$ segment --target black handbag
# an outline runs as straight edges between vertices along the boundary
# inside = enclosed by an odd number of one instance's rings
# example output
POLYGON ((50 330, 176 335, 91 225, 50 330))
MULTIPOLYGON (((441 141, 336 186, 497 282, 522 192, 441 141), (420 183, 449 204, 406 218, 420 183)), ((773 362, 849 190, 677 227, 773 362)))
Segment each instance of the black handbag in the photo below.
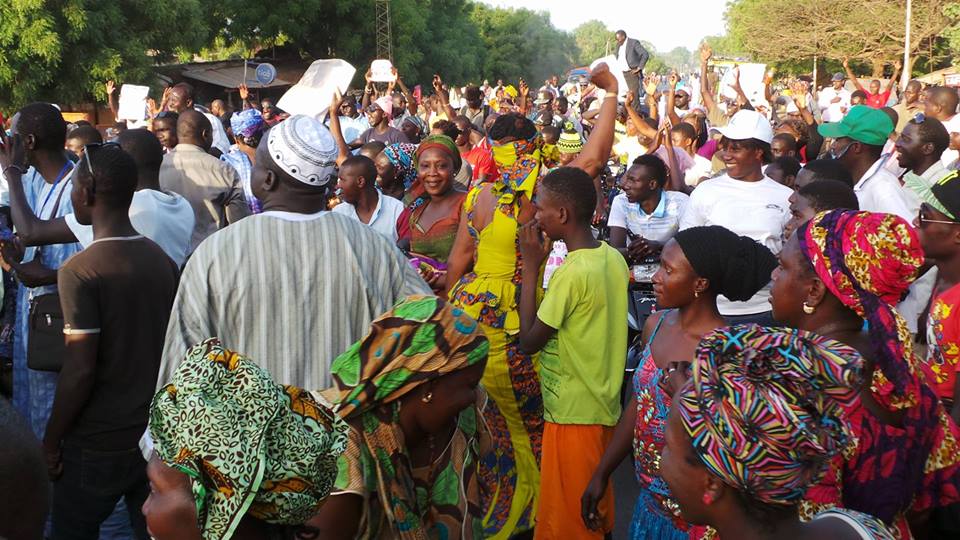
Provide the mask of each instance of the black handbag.
MULTIPOLYGON (((59 372, 62 368, 66 352, 65 338, 63 333, 64 325, 64 318, 59 295, 55 292, 31 297, 28 322, 27 361, 28 368, 33 370, 59 372)), ((56 216, 63 190, 61 190, 56 199, 51 215, 56 216)), ((41 258, 41 250, 38 249, 36 257, 41 258)))
POLYGON ((27 363, 29 368, 34 370, 60 372, 66 352, 65 338, 63 333, 64 321, 60 298, 58 293, 50 293, 37 296, 31 299, 28 323, 28 340, 27 363))

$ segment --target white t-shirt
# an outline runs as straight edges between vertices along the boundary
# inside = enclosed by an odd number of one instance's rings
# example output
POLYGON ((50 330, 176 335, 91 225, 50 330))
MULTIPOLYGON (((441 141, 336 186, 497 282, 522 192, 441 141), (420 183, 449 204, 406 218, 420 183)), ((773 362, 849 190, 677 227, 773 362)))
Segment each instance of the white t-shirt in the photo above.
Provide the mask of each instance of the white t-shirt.
MULTIPOLYGON (((195 217, 192 208, 185 198, 175 193, 144 189, 135 192, 129 210, 129 216, 134 229, 160 246, 164 251, 179 267, 183 266, 190 249, 195 217)), ((93 226, 80 224, 72 212, 64 217, 66 223, 84 249, 93 242, 93 226)))
POLYGON ((860 210, 872 212, 895 214, 905 219, 908 223, 912 223, 919 210, 920 200, 913 192, 901 185, 899 179, 884 166, 885 160, 882 156, 867 171, 854 187, 859 202, 860 210))
MULTIPOLYGON (((378 203, 371 217, 370 221, 367 225, 396 242, 399 238, 397 230, 397 221, 400 215, 404 211, 404 206, 402 202, 392 197, 386 196, 378 192, 378 203)), ((348 203, 344 202, 333 208, 332 212, 349 217, 355 220, 360 221, 359 217, 354 206, 348 203)))
MULTIPOLYGON (((941 163, 946 167, 952 166, 960 157, 960 152, 947 148, 943 153, 941 157, 941 163)), ((956 133, 960 133, 960 114, 956 114, 948 120, 942 123, 947 130, 948 134, 956 133)))
POLYGON ((840 122, 846 114, 843 110, 849 110, 850 106, 851 92, 844 88, 838 91, 831 86, 820 91, 818 104, 821 112, 823 122, 840 122), (835 97, 841 97, 840 101, 836 103, 831 103, 835 97))
MULTIPOLYGON (((781 250, 783 229, 791 217, 788 200, 793 190, 765 176, 760 181, 752 182, 736 180, 725 174, 700 184, 691 194, 689 203, 681 219, 680 230, 701 226, 720 225, 737 234, 751 238, 767 247, 775 254, 781 250)), ((721 314, 731 316, 756 314, 770 311, 769 288, 764 288, 747 302, 733 302, 720 295, 718 299, 718 308, 721 314)))

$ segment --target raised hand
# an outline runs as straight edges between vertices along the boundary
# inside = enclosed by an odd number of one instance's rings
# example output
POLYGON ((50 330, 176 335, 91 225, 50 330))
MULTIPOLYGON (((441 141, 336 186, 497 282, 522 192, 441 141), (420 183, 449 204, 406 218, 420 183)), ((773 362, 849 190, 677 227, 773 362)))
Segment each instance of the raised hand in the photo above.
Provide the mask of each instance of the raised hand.
POLYGON ((631 90, 626 93, 624 105, 628 108, 631 106, 635 99, 634 93, 631 90))
POLYGON ((712 57, 713 52, 710 46, 705 42, 703 42, 700 49, 700 56, 701 62, 708 62, 712 57))
POLYGON ((528 85, 525 80, 521 78, 518 83, 519 89, 519 95, 523 97, 528 97, 530 89, 528 85))
POLYGON ((329 108, 329 114, 331 118, 339 115, 339 110, 340 106, 344 100, 342 95, 339 90, 335 88, 333 98, 331 104, 329 108))
POLYGON ((435 74, 432 81, 432 85, 436 94, 441 95, 444 91, 443 82, 439 74, 435 74))
POLYGON ((842 61, 842 63, 843 67, 849 70, 850 66, 849 65, 849 59, 846 57, 844 57, 842 61))
POLYGON ((238 88, 239 95, 241 100, 246 101, 249 95, 249 89, 247 85, 245 84, 241 84, 238 88))
POLYGON ((658 85, 658 78, 656 75, 652 75, 645 78, 644 84, 644 88, 647 94, 652 95, 656 93, 658 85))
POLYGON ((670 86, 671 89, 675 89, 679 82, 679 75, 675 72, 671 72, 668 78, 668 82, 670 86))
POLYGON ((593 70, 591 73, 591 81, 593 84, 609 93, 618 94, 618 82, 615 76, 611 73, 609 68, 606 63, 599 63, 593 70))
POLYGON ((108 80, 105 84, 105 89, 108 96, 113 94, 115 90, 115 84, 113 80, 108 80))
POLYGON ((26 170, 26 151, 22 139, 18 133, 14 133, 11 138, 6 135, 6 131, 0 128, 0 171, 4 172, 9 167, 14 167, 19 168, 22 175, 26 170))

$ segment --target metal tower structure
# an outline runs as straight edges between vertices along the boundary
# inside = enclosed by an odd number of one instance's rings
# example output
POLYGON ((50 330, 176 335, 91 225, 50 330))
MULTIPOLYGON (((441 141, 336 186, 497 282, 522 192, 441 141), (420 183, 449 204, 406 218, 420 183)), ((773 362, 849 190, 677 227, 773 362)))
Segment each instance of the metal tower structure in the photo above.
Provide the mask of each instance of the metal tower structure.
POLYGON ((376 36, 377 58, 393 61, 391 20, 390 11, 390 0, 376 0, 376 36))

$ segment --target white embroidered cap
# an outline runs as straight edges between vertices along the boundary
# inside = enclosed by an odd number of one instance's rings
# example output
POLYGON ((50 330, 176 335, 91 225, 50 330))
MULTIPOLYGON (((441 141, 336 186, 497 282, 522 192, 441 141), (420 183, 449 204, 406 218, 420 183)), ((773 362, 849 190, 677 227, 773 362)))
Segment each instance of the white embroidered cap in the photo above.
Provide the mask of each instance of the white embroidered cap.
POLYGON ((271 128, 268 135, 268 151, 274 162, 292 177, 306 184, 319 187, 328 185, 337 178, 336 163, 338 152, 336 143, 328 128, 314 118, 304 115, 294 115, 271 128))

